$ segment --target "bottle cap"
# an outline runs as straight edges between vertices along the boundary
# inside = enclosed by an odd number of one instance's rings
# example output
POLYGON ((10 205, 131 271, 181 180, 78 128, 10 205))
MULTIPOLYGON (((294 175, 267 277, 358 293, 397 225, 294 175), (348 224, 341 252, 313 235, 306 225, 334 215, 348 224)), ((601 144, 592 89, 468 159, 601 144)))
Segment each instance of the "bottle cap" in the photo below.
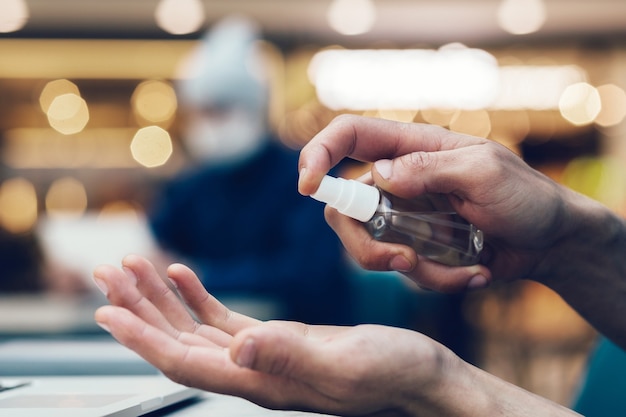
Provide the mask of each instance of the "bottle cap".
POLYGON ((323 179, 318 189, 311 197, 319 201, 323 202, 336 209, 343 214, 360 221, 365 222, 371 219, 375 212, 378 206, 380 198, 380 192, 376 187, 368 185, 358 181, 341 178, 337 178, 326 175, 323 179))

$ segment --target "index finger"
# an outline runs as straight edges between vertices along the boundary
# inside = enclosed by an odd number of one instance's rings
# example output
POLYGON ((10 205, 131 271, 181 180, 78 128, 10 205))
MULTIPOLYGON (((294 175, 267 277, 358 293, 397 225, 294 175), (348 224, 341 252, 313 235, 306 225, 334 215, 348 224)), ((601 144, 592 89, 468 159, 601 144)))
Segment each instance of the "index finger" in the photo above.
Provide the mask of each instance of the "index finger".
POLYGON ((321 131, 301 150, 298 167, 300 175, 298 186, 300 192, 304 195, 309 195, 315 192, 324 175, 344 158, 349 157, 361 161, 372 162, 382 159, 390 159, 416 151, 432 152, 452 148, 458 146, 457 142, 448 130, 437 126, 413 123, 404 123, 387 120, 350 115, 343 115, 336 118, 325 128, 321 131))

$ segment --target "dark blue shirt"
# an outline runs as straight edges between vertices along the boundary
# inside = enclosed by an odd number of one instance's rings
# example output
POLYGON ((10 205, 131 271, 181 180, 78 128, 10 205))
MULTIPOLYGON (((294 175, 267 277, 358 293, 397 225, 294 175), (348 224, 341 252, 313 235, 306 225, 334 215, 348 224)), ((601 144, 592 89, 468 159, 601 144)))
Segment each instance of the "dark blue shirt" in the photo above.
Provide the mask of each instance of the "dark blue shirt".
POLYGON ((152 208, 150 219, 152 230, 162 247, 181 256, 194 267, 208 290, 217 296, 248 294, 273 297, 279 300, 284 311, 283 319, 296 320, 312 323, 347 323, 350 307, 348 288, 348 268, 339 239, 324 220, 324 205, 297 192, 297 167, 298 153, 270 139, 266 147, 240 166, 216 166, 196 167, 184 173, 165 186, 152 208))

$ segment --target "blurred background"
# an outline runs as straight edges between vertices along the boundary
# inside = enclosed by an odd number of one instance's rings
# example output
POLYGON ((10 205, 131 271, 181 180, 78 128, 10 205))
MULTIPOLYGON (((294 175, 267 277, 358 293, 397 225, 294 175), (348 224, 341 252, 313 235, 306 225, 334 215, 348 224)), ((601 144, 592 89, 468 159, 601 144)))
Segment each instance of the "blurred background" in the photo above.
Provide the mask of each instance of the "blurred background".
MULTIPOLYGON (((227 15, 244 14, 258 23, 263 38, 260 44, 271 64, 270 123, 273 131, 295 151, 338 114, 349 113, 406 121, 431 123, 503 143, 552 178, 600 201, 623 215, 626 209, 626 2, 620 0, 151 0, 0 0, 0 216, 2 256, 15 273, 3 274, 0 326, 7 336, 27 332, 91 331, 93 305, 102 302, 91 284, 91 269, 100 263, 117 263, 130 251, 154 257, 159 251, 145 220, 159 185, 176 176, 189 163, 181 141, 186 116, 177 99, 175 83, 185 76, 185 59, 207 29, 227 15), (89 314, 74 314, 58 306, 81 308, 89 314)), ((594 332, 554 294, 539 285, 524 282, 479 292, 464 298, 459 308, 473 333, 470 341, 477 363, 491 372, 564 404, 571 402, 588 354, 596 339, 594 332)), ((401 303, 391 292, 363 296, 360 308, 401 303)), ((417 315, 407 324, 419 328, 417 315)))

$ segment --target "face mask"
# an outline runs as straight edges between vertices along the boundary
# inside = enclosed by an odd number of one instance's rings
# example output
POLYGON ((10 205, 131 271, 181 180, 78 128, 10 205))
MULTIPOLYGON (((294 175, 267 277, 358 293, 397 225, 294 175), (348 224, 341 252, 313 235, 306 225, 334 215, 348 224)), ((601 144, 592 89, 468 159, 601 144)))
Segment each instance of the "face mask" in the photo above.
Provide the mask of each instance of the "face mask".
POLYGON ((219 164, 231 164, 243 162, 260 148, 266 139, 266 131, 264 123, 261 117, 256 117, 242 109, 235 109, 216 117, 203 117, 190 121, 184 141, 192 158, 206 163, 219 164))

